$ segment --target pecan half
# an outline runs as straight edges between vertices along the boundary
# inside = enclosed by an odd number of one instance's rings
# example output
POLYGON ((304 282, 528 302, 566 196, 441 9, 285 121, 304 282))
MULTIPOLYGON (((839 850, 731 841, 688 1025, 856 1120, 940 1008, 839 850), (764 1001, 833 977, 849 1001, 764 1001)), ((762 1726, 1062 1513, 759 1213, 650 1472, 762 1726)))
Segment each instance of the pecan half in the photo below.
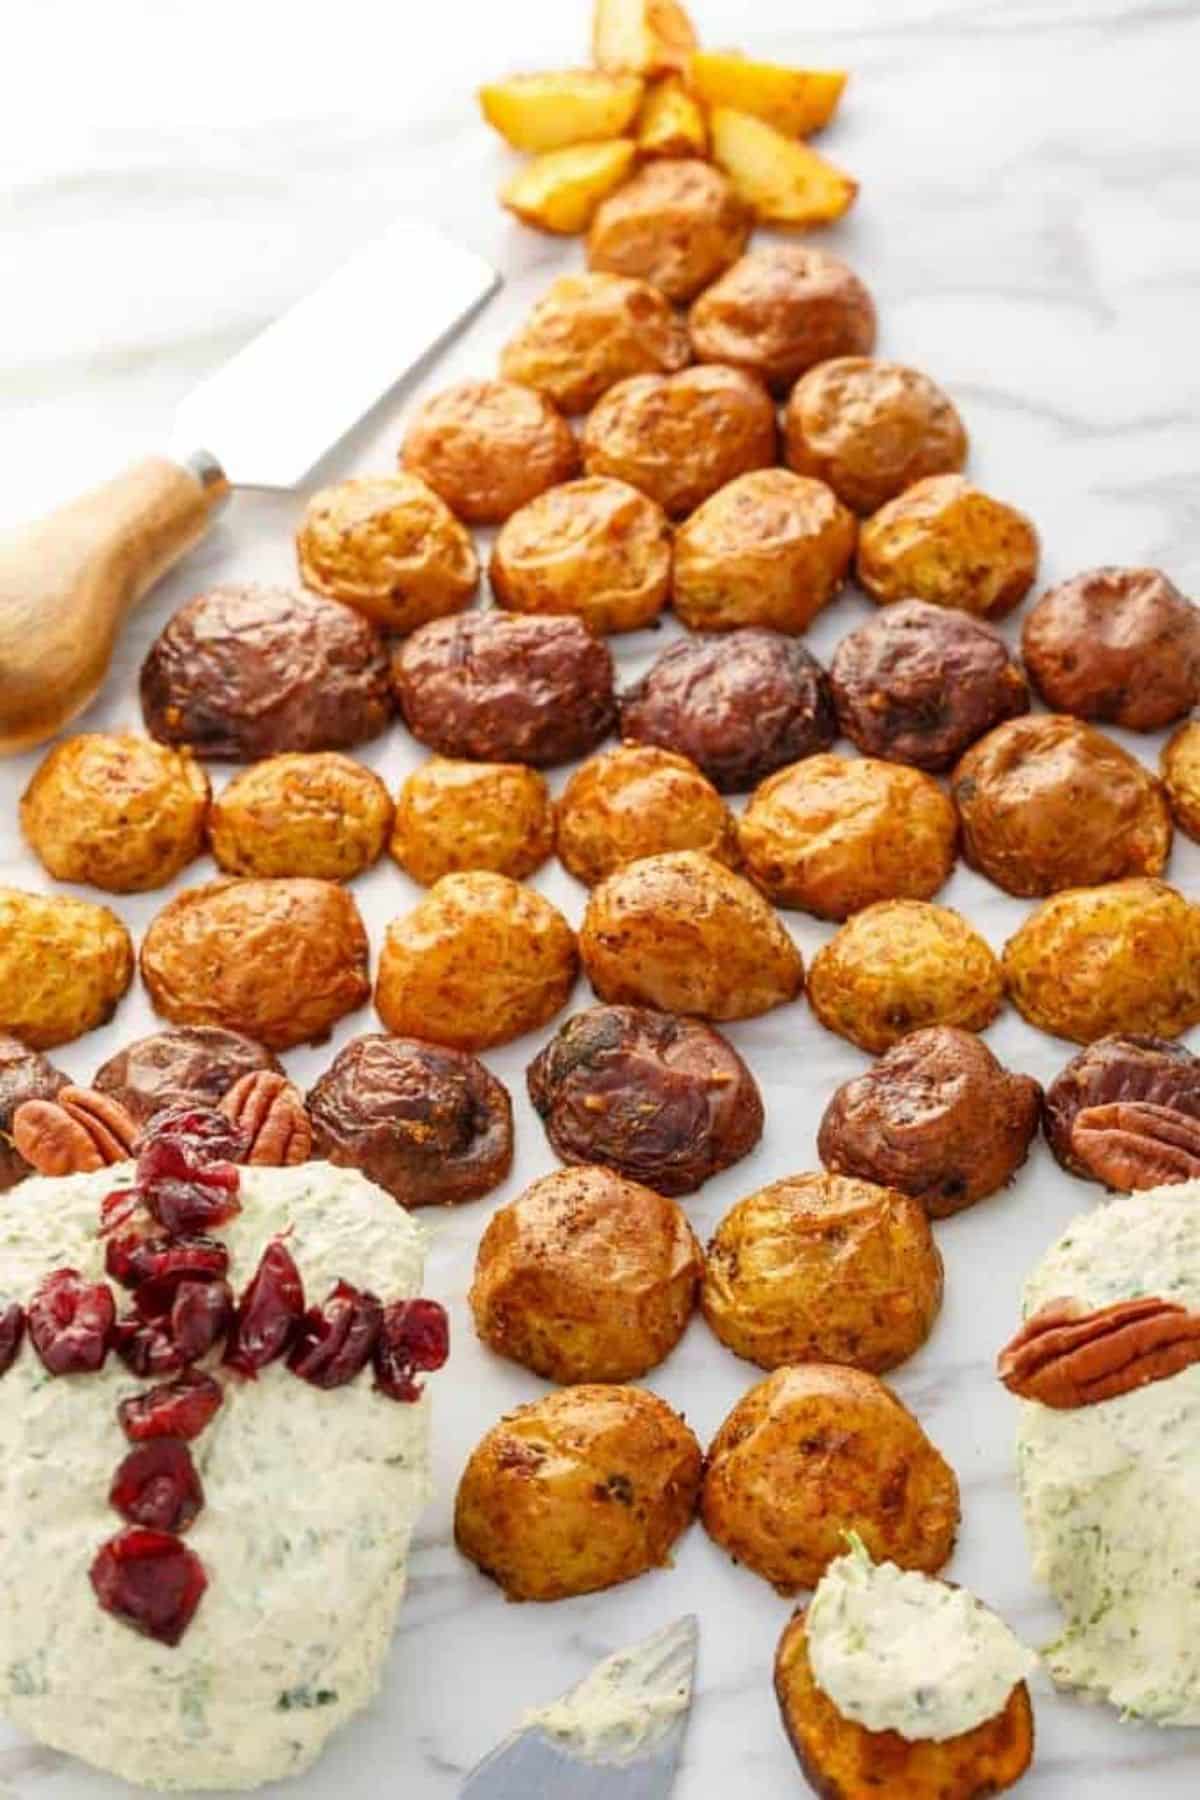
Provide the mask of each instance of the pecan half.
POLYGON ((245 1159, 249 1164, 265 1166, 299 1165, 307 1160, 312 1148, 311 1124, 300 1092, 283 1074, 269 1070, 247 1072, 228 1090, 220 1104, 220 1110, 250 1135, 250 1148, 245 1159))
POLYGON ((120 1102, 97 1091, 68 1085, 61 1089, 55 1100, 28 1100, 18 1107, 13 1117, 11 1131, 15 1148, 37 1173, 46 1176, 59 1176, 94 1171, 130 1158, 138 1126, 120 1102))
POLYGON ((1070 1409, 1114 1398, 1171 1375, 1200 1360, 1200 1315, 1158 1297, 1143 1297, 1086 1312, 1070 1300, 1054 1300, 1033 1315, 1000 1354, 997 1366, 1001 1381, 1012 1393, 1056 1409, 1070 1409))
POLYGON ((1076 1116, 1070 1132, 1070 1147, 1080 1165, 1112 1189, 1129 1192, 1200 1178, 1200 1120, 1175 1108, 1143 1101, 1125 1101, 1084 1108, 1076 1116))

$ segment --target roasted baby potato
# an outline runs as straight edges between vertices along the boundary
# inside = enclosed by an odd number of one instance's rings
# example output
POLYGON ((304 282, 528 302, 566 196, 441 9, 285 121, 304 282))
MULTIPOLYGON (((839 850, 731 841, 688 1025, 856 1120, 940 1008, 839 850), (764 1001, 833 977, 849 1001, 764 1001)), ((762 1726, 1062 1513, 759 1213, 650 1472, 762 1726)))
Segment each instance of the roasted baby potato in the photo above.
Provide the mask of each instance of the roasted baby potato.
POLYGON ((517 150, 542 153, 621 136, 634 119, 642 99, 643 83, 636 74, 581 69, 558 72, 517 75, 500 82, 487 84, 478 91, 482 116, 517 150))
POLYGON ((698 41, 693 23, 679 0, 595 0, 592 29, 592 55, 597 67, 607 70, 627 70, 650 76, 683 67, 698 41))
POLYGON ((119 918, 107 907, 59 894, 32 894, 10 887, 0 887, 0 1031, 15 1036, 31 1049, 44 1050, 63 1044, 108 1021, 133 978, 133 951, 129 933, 119 918))
POLYGON ((802 1362, 839 1363, 879 1373, 905 1361, 927 1338, 942 1304, 943 1264, 921 1204, 904 1194, 863 1181, 824 1174, 804 1174, 777 1181, 738 1202, 721 1221, 708 1248, 702 1296, 704 1315, 718 1338, 737 1355, 766 1369, 802 1362))
POLYGON ((636 157, 636 146, 631 138, 617 138, 605 141, 579 144, 545 153, 528 162, 502 185, 499 196, 503 205, 526 224, 553 235, 579 235, 587 230, 602 202, 624 182, 636 157))
POLYGON ((544 490, 570 478, 578 467, 578 447, 569 426, 544 395, 513 381, 463 381, 432 396, 418 410, 406 432, 400 460, 428 483, 459 518, 478 523, 499 523, 544 490))
POLYGON ((320 491, 310 499, 296 537, 300 576, 308 587, 354 608, 386 629, 403 634, 430 620, 465 608, 478 586, 479 566, 471 536, 436 492, 416 475, 403 473, 344 481, 320 491))
POLYGON ((646 93, 636 125, 636 139, 639 155, 644 158, 667 157, 674 158, 703 157, 707 151, 708 135, 703 111, 678 75, 668 75, 653 84, 646 93))
POLYGON ((1105 566, 1082 573, 1049 589, 1025 617, 1021 648, 1031 680, 1049 707, 1137 731, 1155 731, 1188 713, 1200 699, 1200 608, 1157 568, 1105 566))
POLYGON ((210 1026, 164 1028, 132 1042, 103 1063, 89 1085, 119 1102, 139 1125, 144 1125, 157 1113, 176 1106, 216 1108, 230 1088, 244 1076, 267 1071, 281 1075, 284 1069, 272 1052, 240 1033, 210 1026))
POLYGON ((510 517, 497 536, 488 572, 495 599, 507 610, 521 613, 576 616, 600 635, 644 628, 658 619, 669 594, 672 551, 670 526, 660 505, 627 483, 601 476, 589 476, 548 490, 510 517))
POLYGON ((1194 840, 1200 841, 1200 723, 1188 721, 1175 731, 1162 752, 1161 771, 1165 791, 1174 820, 1181 830, 1194 840))
POLYGON ((1002 617, 1018 604, 1034 582, 1040 545, 1034 526, 1024 514, 954 474, 930 475, 914 482, 862 523, 856 571, 862 587, 881 604, 916 599, 991 619, 1002 617))
POLYGON ((20 799, 21 831, 45 868, 56 880, 84 883, 112 892, 140 892, 165 885, 203 849, 210 788, 208 779, 187 750, 174 750, 135 733, 88 733, 61 740, 47 753, 20 799))
POLYGON ((558 276, 501 352, 500 366, 503 377, 541 391, 566 414, 587 411, 616 382, 636 374, 676 372, 692 359, 686 328, 662 293, 645 281, 600 271, 585 271, 558 276))
POLYGON ((271 877, 307 876, 334 881, 349 880, 371 867, 382 853, 392 819, 392 803, 384 783, 369 768, 335 752, 289 753, 260 762, 236 775, 214 800, 210 817, 210 836, 214 857, 221 868, 232 875, 271 877))
POLYGON ((935 1574, 952 1552, 960 1515, 958 1483, 952 1470, 899 1399, 872 1373, 832 1364, 810 1363, 780 1368, 749 1391, 726 1418, 709 1448, 701 1499, 701 1517, 710 1536, 730 1554, 786 1594, 815 1586, 831 1560, 844 1552, 847 1531, 858 1533, 872 1558, 935 1574))
POLYGON ((805 142, 789 138, 759 117, 720 105, 710 115, 711 154, 730 179, 736 193, 761 222, 782 226, 805 227, 834 221, 844 215, 857 197, 858 184, 850 175, 813 151, 805 142))
POLYGON ((870 292, 846 264, 826 252, 805 246, 780 244, 749 251, 699 296, 690 309, 688 327, 696 354, 702 361, 731 364, 761 378, 775 391, 787 390, 801 374, 822 361, 848 355, 866 355, 875 347, 876 311, 870 292))
POLYGON ((881 902, 853 915, 816 954, 810 971, 809 996, 814 1011, 825 1026, 871 1053, 883 1052, 912 1030, 935 1023, 982 1031, 1000 1011, 1004 989, 1000 964, 985 941, 958 912, 926 901, 902 899, 881 902))
MULTIPOLYGON (((784 411, 785 460, 795 471, 827 482, 847 506, 860 513, 872 513, 923 476, 960 470, 967 456, 968 441, 962 421, 951 401, 926 375, 902 365, 866 357, 838 357, 813 367, 795 384, 784 411)), ((929 599, 937 596, 925 591, 917 596, 929 599)))
POLYGON ((480 763, 432 757, 409 776, 399 792, 389 850, 394 859, 415 880, 428 887, 450 873, 484 869, 520 881, 533 873, 552 854, 555 832, 554 808, 545 781, 536 771, 518 763, 480 763))
POLYGON ((649 857, 618 870, 591 892, 581 931, 580 950, 586 972, 598 996, 610 1002, 646 1005, 720 1021, 753 1016, 799 996, 804 982, 802 957, 773 910, 753 886, 702 852, 684 851, 649 857))
POLYGON ((688 87, 706 106, 728 108, 763 120, 787 137, 807 137, 829 123, 836 110, 848 77, 844 70, 810 70, 754 60, 734 52, 696 50, 688 60, 685 76, 688 87))
POLYGON ((477 1334, 490 1349, 559 1384, 629 1381, 641 1377, 670 1354, 690 1321, 703 1268, 702 1250, 679 1204, 606 1168, 585 1166, 554 1171, 494 1214, 481 1240, 469 1299, 477 1334))
POLYGON ((647 163, 637 174, 596 209, 588 235, 587 251, 589 267, 646 279, 675 302, 687 302, 740 256, 751 229, 752 215, 721 172, 699 158, 663 159, 647 163))
POLYGON ((29 1100, 52 1101, 69 1082, 69 1078, 39 1053, 8 1033, 0 1033, 0 1194, 6 1193, 34 1171, 14 1145, 11 1129, 14 1115, 19 1107, 29 1100))
POLYGON ((737 862, 737 840, 733 818, 718 792, 688 759, 649 745, 626 744, 591 758, 572 775, 557 805, 557 846, 560 859, 574 877, 592 887, 627 863, 669 851, 698 850, 729 866, 737 862))
POLYGON ((477 1445, 460 1480, 455 1506, 455 1540, 461 1552, 501 1586, 510 1600, 550 1601, 611 1587, 667 1562, 673 1546, 694 1515, 702 1468, 701 1448, 687 1425, 665 1402, 645 1389, 583 1384, 551 1392, 505 1416, 477 1445))

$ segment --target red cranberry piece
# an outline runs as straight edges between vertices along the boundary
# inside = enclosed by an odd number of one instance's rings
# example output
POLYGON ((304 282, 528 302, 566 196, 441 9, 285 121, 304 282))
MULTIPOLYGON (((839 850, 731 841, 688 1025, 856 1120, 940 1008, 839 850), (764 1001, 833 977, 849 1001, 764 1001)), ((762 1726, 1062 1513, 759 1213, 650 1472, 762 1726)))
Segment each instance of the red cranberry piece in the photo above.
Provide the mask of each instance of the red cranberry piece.
POLYGON ((225 1362, 252 1379, 258 1370, 286 1352, 298 1328, 304 1309, 303 1285, 297 1266, 282 1240, 277 1238, 266 1247, 256 1272, 243 1293, 227 1343, 225 1362))
POLYGON ((374 1348, 376 1387, 390 1398, 404 1402, 414 1402, 422 1391, 422 1385, 414 1380, 416 1372, 433 1371, 443 1366, 449 1354, 449 1325, 445 1310, 437 1302, 420 1298, 392 1303, 384 1309, 381 1330, 374 1348))
POLYGON ((57 1375, 96 1371, 104 1365, 114 1326, 115 1305, 111 1289, 104 1283, 87 1284, 74 1268, 62 1268, 43 1279, 28 1309, 28 1329, 35 1349, 50 1374, 57 1375))
POLYGON ((203 1488, 186 1443, 165 1436, 145 1443, 128 1453, 117 1470, 109 1494, 110 1503, 129 1523, 157 1530, 183 1533, 198 1515, 204 1503, 203 1488))
POLYGON ((182 1281, 166 1291, 167 1310, 152 1309, 148 1302, 160 1297, 143 1286, 135 1293, 135 1312, 119 1322, 115 1332, 116 1349, 131 1371, 140 1376, 163 1375, 175 1372, 206 1355, 231 1326, 234 1310, 232 1291, 224 1281, 182 1281))
POLYGON ((191 1363, 206 1355, 229 1330, 234 1316, 234 1302, 231 1287, 225 1282, 189 1281, 179 1283, 171 1308, 170 1321, 172 1334, 186 1363, 191 1363))
POLYGON ((141 1196, 137 1189, 115 1190, 107 1195, 101 1204, 98 1235, 105 1237, 131 1223, 141 1208, 141 1196))
POLYGON ((15 1361, 23 1338, 25 1326, 25 1313, 19 1304, 13 1303, 0 1311, 0 1376, 6 1373, 15 1361))
POLYGON ((139 1309, 148 1315, 168 1311, 175 1289, 182 1280, 215 1282, 221 1280, 228 1272, 229 1253, 225 1245, 211 1238, 196 1237, 184 1239, 151 1238, 142 1242, 129 1253, 127 1260, 129 1280, 125 1283, 137 1290, 139 1309))
POLYGON ((161 1319, 145 1323, 134 1314, 117 1322, 114 1333, 114 1344, 119 1356, 132 1373, 140 1377, 163 1376, 176 1373, 185 1367, 184 1357, 170 1330, 169 1320, 161 1319))
POLYGON ((223 1403, 223 1391, 219 1383, 207 1374, 189 1371, 175 1381, 157 1386, 121 1402, 117 1408, 118 1418, 126 1437, 133 1442, 139 1443, 166 1437, 191 1441, 203 1432, 223 1403))
POLYGON ((173 1236, 197 1233, 229 1220, 240 1211, 237 1159, 248 1152, 248 1134, 216 1110, 174 1107, 154 1117, 138 1142, 137 1175, 146 1203, 162 1227, 173 1236))
POLYGON ((199 1557, 176 1537, 162 1531, 133 1527, 123 1531, 102 1546, 91 1565, 90 1578, 100 1606, 141 1634, 172 1646, 179 1642, 191 1621, 208 1583, 199 1557))
POLYGON ((375 1296, 339 1279, 322 1306, 306 1311, 288 1357, 289 1369, 318 1388, 331 1389, 353 1381, 369 1360, 382 1325, 383 1308, 375 1296))

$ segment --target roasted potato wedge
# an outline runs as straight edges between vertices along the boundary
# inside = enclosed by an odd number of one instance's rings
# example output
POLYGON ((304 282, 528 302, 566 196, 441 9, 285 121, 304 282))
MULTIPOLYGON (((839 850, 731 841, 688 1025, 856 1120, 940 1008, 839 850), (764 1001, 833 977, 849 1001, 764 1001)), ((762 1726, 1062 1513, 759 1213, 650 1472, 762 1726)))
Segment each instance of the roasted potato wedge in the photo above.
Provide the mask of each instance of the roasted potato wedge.
POLYGON ((528 225, 552 234, 573 235, 585 232, 599 203, 618 187, 630 171, 637 151, 632 139, 618 138, 600 142, 580 143, 536 157, 509 179, 499 191, 502 204, 528 225))
POLYGON ((481 87, 478 99, 483 117, 513 148, 539 154, 579 144, 619 137, 633 121, 642 98, 644 84, 638 75, 587 69, 520 75, 481 87))
POLYGON ((710 120, 712 157, 726 173, 737 192, 762 221, 787 226, 803 226, 831 222, 842 216, 854 201, 859 187, 853 178, 817 154, 807 144, 790 139, 760 118, 729 107, 715 107, 710 120))
POLYGON ((677 75, 669 75, 652 85, 646 93, 637 122, 636 139, 639 154, 644 157, 684 158, 707 155, 708 133, 702 108, 677 75))
POLYGON ((593 15, 592 40, 593 59, 599 69, 651 75, 682 68, 699 43, 693 23, 679 0, 596 0, 593 15))
POLYGON ((691 94, 710 107, 730 108, 760 118, 788 137, 806 137, 828 124, 836 111, 848 76, 843 70, 808 70, 749 59, 735 52, 698 50, 689 58, 684 77, 691 94))

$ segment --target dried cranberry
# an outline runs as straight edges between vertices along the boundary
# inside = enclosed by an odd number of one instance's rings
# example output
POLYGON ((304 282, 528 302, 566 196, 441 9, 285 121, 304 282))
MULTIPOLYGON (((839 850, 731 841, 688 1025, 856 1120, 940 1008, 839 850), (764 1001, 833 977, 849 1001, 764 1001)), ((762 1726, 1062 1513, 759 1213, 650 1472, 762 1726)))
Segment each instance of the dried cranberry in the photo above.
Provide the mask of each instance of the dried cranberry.
POLYGON ((391 1303, 384 1310, 381 1330, 374 1349, 376 1387, 393 1400, 408 1402, 416 1401, 423 1387, 413 1379, 415 1373, 435 1370, 443 1366, 449 1353, 449 1329, 447 1314, 437 1302, 420 1298, 391 1303))
POLYGON ((6 1373, 15 1361, 23 1338, 25 1326, 25 1313, 19 1304, 13 1303, 0 1311, 0 1376, 6 1373))
POLYGON ((304 1315, 288 1358, 289 1369, 318 1388, 331 1389, 353 1381, 369 1360, 382 1325, 383 1308, 376 1297, 339 1279, 321 1308, 312 1308, 304 1315))
POLYGON ((162 1531, 185 1532, 204 1505, 203 1487, 186 1443, 165 1436, 139 1446, 126 1456, 116 1472, 109 1494, 110 1504, 131 1523, 162 1531))
POLYGON ((232 1291, 226 1282, 185 1281, 179 1284, 171 1307, 170 1320, 172 1333, 186 1363, 191 1363, 206 1355, 229 1330, 234 1318, 234 1303, 232 1291))
POLYGON ((228 1273, 229 1253, 225 1245, 211 1238, 201 1237, 174 1240, 157 1237, 141 1241, 124 1259, 127 1270, 125 1284, 137 1290, 139 1308, 148 1315, 168 1310, 176 1287, 183 1280, 218 1281, 228 1273))
POLYGON ((184 1357, 170 1330, 169 1320, 163 1319, 145 1323, 135 1313, 119 1321, 115 1326, 114 1341, 116 1351, 131 1373, 140 1377, 163 1376, 176 1373, 185 1367, 184 1357))
POLYGON ((157 1386, 121 1402, 117 1408, 118 1418, 126 1437, 136 1443, 167 1437, 191 1441, 203 1432, 223 1403, 223 1391, 219 1383, 207 1374, 189 1371, 175 1381, 157 1386))
POLYGON ((229 1220, 239 1212, 237 1158, 247 1154, 248 1134, 218 1111, 198 1108, 173 1108, 155 1116, 138 1142, 137 1172, 140 1189, 151 1212, 163 1228, 172 1235, 198 1233, 229 1220))
POLYGON ((115 1305, 112 1292, 105 1283, 86 1284, 74 1268, 62 1268, 43 1279, 28 1309, 28 1329, 35 1349, 50 1374, 57 1375, 96 1371, 103 1366, 114 1329, 115 1305))
POLYGON ((178 1643, 189 1626, 208 1583, 199 1557, 176 1537, 162 1531, 133 1527, 121 1532, 102 1546, 91 1565, 90 1578, 101 1607, 140 1633, 170 1646, 178 1643))
POLYGON ((101 1204, 98 1235, 105 1237, 129 1224, 141 1209, 141 1197, 138 1189, 114 1190, 107 1195, 101 1204))
POLYGON ((145 1284, 135 1292, 135 1311, 117 1324, 114 1338, 118 1352, 131 1371, 140 1376, 172 1374, 207 1354, 230 1327, 234 1311, 232 1291, 225 1281, 182 1281, 165 1289, 156 1284, 145 1284), (165 1299, 165 1310, 156 1303, 165 1299))
POLYGON ((228 1342, 224 1361, 244 1375, 253 1378, 258 1370, 283 1354, 288 1348, 297 1330, 304 1311, 304 1297, 301 1277, 294 1261, 282 1240, 277 1238, 268 1245, 256 1272, 243 1293, 228 1342))

